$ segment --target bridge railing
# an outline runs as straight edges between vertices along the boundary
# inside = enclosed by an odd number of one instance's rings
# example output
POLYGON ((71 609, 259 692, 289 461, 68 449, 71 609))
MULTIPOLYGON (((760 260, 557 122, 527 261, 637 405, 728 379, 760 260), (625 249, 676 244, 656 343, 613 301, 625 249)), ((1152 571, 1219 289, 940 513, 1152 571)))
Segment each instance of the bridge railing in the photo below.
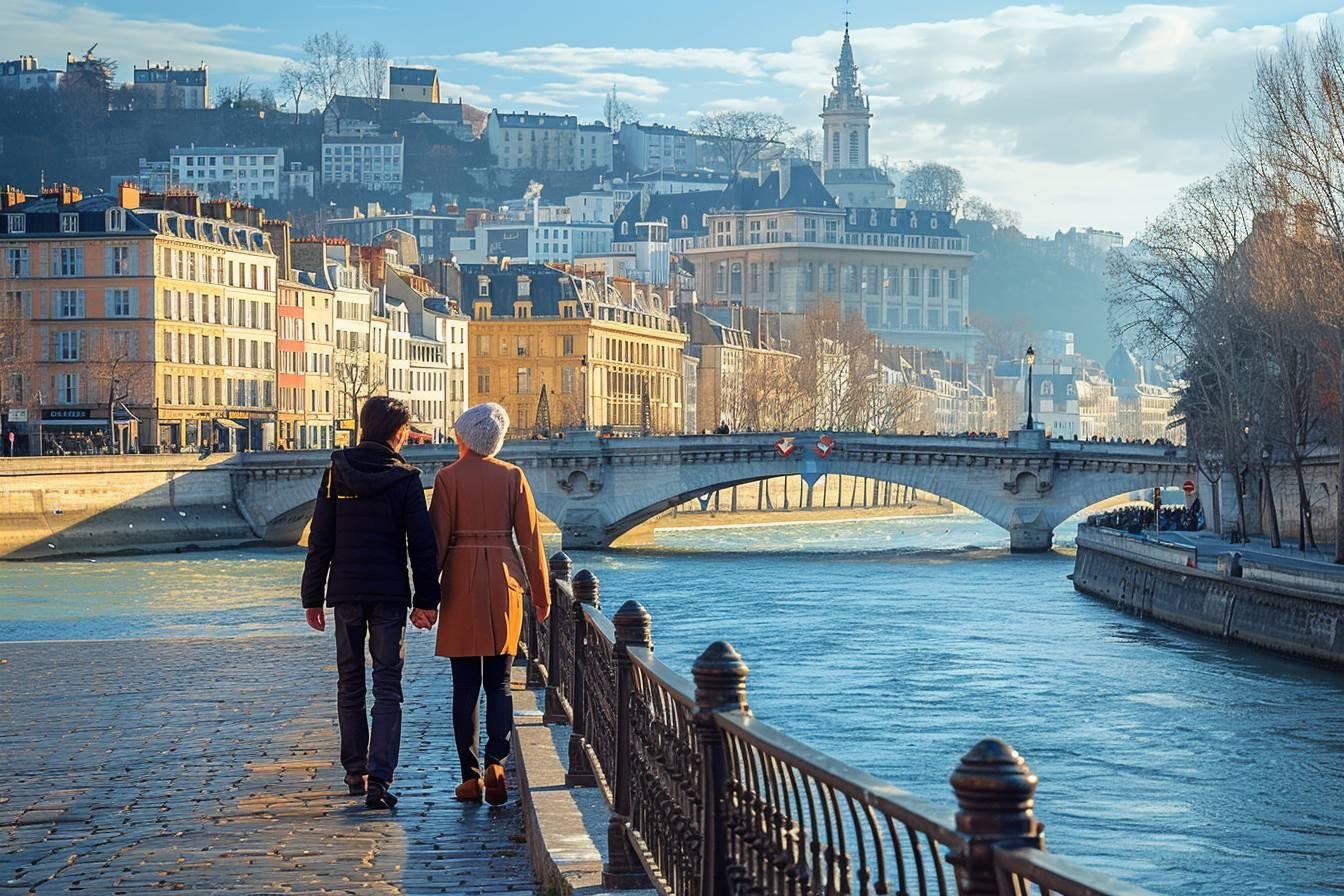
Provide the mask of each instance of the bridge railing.
POLYGON ((695 660, 689 680, 654 657, 650 615, 635 601, 626 601, 609 621, 601 612, 598 579, 585 569, 570 579, 568 558, 558 553, 551 561, 553 595, 551 620, 527 625, 524 636, 539 643, 543 629, 550 640, 529 662, 547 685, 546 721, 571 724, 567 784, 600 787, 611 809, 603 886, 614 888, 652 887, 669 896, 913 893, 970 896, 1144 896, 1148 893, 1045 851, 1043 827, 1033 814, 1037 779, 1022 758, 1003 741, 983 739, 962 757, 950 776, 956 809, 938 806, 812 748, 753 716, 747 702, 747 666, 730 644, 715 641, 695 660))

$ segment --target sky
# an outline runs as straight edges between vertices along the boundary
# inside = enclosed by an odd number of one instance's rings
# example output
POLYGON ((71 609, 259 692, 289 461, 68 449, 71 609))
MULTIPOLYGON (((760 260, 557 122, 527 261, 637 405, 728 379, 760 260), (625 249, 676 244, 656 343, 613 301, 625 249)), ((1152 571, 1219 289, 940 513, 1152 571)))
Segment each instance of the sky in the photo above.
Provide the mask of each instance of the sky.
MULTIPOLYGON (((1335 18, 1344 24, 1344 8, 1319 0, 1225 0, 1215 3, 1127 3, 1084 0, 1015 5, 989 0, 850 0, 848 16, 860 80, 872 103, 872 158, 894 164, 936 160, 962 170, 970 193, 1021 213, 1026 232, 1045 235, 1074 226, 1120 230, 1128 239, 1165 208, 1181 186, 1218 169, 1230 156, 1229 133, 1252 88, 1257 58, 1335 18)), ((699 112, 751 108, 779 113, 800 129, 814 127, 835 66, 846 14, 844 3, 749 0, 679 0, 671 5, 605 1, 516 0, 504 7, 458 0, 232 0, 228 3, 188 4, 158 0, 0 0, 0 59, 32 53, 47 67, 60 67, 68 50, 80 54, 91 45, 119 62, 119 80, 147 60, 209 64, 212 89, 246 78, 265 84, 313 31, 339 30, 358 42, 381 40, 396 63, 437 65, 443 92, 487 109, 564 112, 590 121, 601 116, 604 96, 612 87, 649 122, 687 126, 699 112)))

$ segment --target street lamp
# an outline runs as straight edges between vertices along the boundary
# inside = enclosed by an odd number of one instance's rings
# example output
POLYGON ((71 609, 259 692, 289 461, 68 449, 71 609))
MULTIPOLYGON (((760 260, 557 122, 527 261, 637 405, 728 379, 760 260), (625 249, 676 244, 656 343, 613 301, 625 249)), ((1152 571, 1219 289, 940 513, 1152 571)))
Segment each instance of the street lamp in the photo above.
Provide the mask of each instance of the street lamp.
POLYGON ((589 428, 589 392, 588 373, 589 363, 587 354, 580 357, 579 365, 581 378, 581 390, 582 394, 581 409, 581 429, 585 430, 589 428))
POLYGON ((1029 345, 1026 351, 1025 358, 1027 366, 1027 379, 1026 390, 1027 408, 1026 429, 1030 430, 1034 429, 1034 423, 1032 411, 1032 369, 1034 365, 1035 357, 1034 348, 1029 345))

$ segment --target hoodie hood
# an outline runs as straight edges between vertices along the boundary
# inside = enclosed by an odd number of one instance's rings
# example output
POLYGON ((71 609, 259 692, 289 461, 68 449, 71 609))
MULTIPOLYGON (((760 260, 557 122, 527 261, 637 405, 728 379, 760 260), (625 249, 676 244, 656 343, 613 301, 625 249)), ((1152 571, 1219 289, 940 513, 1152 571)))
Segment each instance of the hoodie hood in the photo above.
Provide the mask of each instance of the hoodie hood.
POLYGON ((335 450, 331 455, 333 472, 339 487, 361 497, 368 497, 379 493, 407 478, 420 476, 422 471, 417 467, 409 464, 397 453, 384 443, 363 441, 353 448, 335 450))

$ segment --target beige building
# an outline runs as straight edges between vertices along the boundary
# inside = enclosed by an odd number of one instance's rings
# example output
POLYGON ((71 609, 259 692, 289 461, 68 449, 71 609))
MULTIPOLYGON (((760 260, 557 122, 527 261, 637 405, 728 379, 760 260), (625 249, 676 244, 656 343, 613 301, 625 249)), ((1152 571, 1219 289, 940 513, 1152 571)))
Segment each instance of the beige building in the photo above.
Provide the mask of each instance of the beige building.
POLYGON ((669 313, 664 296, 629 280, 590 280, 550 266, 482 264, 458 266, 460 301, 471 307, 469 332, 472 402, 495 400, 506 406, 520 436, 535 426, 541 390, 545 386, 551 423, 556 428, 590 427, 635 432, 678 433, 684 425, 683 359, 687 338, 679 321, 669 313))

